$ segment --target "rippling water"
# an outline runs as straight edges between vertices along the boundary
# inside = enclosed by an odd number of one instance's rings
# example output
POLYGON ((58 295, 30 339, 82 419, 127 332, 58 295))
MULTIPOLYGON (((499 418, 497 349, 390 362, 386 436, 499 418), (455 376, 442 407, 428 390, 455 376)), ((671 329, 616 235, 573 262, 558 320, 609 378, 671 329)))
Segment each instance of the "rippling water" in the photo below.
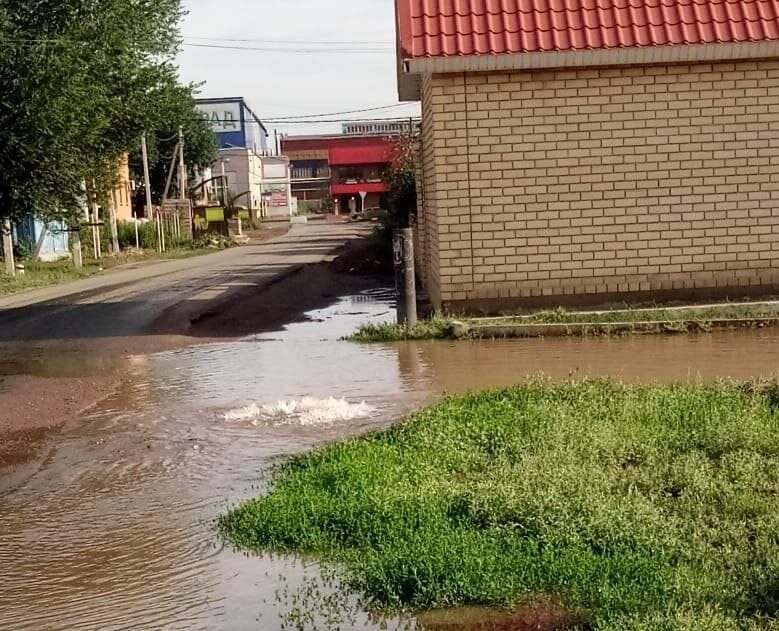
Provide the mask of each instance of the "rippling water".
MULTIPOLYGON (((362 322, 390 319, 394 314, 387 292, 345 298, 278 333, 133 359, 120 368, 128 376, 122 389, 84 421, 66 427, 47 448, 41 460, 0 478, 0 629, 39 631, 147 629, 279 630, 285 606, 278 590, 294 589, 319 573, 312 562, 242 555, 222 546, 213 521, 230 506, 263 491, 263 470, 286 455, 385 425, 442 394, 509 384, 540 372, 554 376, 611 375, 628 379, 743 378, 773 374, 779 367, 779 335, 775 332, 722 333, 697 336, 404 344, 369 346, 337 341, 362 322)), ((343 629, 379 629, 379 624, 364 617, 343 629)))

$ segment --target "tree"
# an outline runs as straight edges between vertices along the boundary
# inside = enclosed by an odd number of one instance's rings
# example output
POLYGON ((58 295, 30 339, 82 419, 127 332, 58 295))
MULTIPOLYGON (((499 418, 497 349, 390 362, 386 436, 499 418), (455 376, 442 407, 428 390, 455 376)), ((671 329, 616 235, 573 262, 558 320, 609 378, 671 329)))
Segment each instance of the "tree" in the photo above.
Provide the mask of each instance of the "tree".
MULTIPOLYGON (((196 109, 193 93, 198 86, 171 86, 161 95, 157 105, 158 119, 154 127, 147 130, 147 144, 149 157, 152 198, 155 203, 160 203, 164 192, 169 168, 177 145, 179 125, 183 127, 185 144, 184 159, 191 177, 196 169, 201 170, 212 165, 218 157, 218 146, 216 136, 207 120, 200 116, 196 109)), ((140 143, 137 138, 130 155, 130 168, 139 184, 143 184, 143 169, 140 143)), ((140 205, 145 205, 145 189, 139 187, 136 194, 140 205)))
POLYGON ((177 72, 173 61, 179 45, 178 25, 183 13, 178 0, 0 0, 0 124, 3 130, 0 143, 0 217, 18 218, 30 212, 49 218, 71 219, 78 216, 83 199, 82 181, 100 180, 103 187, 110 186, 101 175, 133 146, 144 129, 155 129, 169 113, 158 107, 177 85, 177 72))
POLYGON ((388 209, 395 227, 404 228, 410 226, 410 218, 417 213, 417 146, 415 137, 411 135, 404 135, 400 139, 393 156, 388 173, 388 209))

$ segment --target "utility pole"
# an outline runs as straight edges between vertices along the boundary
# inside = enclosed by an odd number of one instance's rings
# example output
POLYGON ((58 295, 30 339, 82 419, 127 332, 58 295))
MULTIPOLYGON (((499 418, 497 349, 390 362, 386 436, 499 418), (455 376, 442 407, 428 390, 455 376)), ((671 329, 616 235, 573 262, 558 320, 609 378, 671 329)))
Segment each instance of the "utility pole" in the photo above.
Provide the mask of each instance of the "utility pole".
POLYGON ((275 152, 277 156, 281 155, 278 132, 275 128, 274 131, 274 138, 275 152))
POLYGON ((99 225, 99 210, 97 188, 96 182, 93 178, 92 205, 91 203, 92 213, 92 218, 93 252, 95 259, 98 260, 102 259, 101 236, 99 225))
POLYGON ((184 158, 184 138, 183 127, 179 126, 179 142, 178 146, 179 154, 179 177, 180 199, 187 199, 187 176, 184 158))
POLYGON ((398 324, 414 327, 417 323, 416 278, 415 271, 413 229, 409 228, 395 231, 393 242, 398 318, 398 324))
POLYGON ((111 193, 108 203, 109 224, 110 230, 112 250, 114 255, 120 255, 120 248, 118 238, 118 230, 116 212, 116 206, 113 193, 111 193))
POLYGON ((222 158, 221 165, 222 187, 222 201, 225 212, 226 212, 228 203, 227 186, 227 182, 225 168, 225 162, 222 158))
POLYGON ((4 257, 6 274, 10 276, 15 276, 16 270, 13 249, 12 231, 10 218, 7 217, 3 219, 2 230, 3 253, 4 257))
POLYGON ((143 132, 141 139, 142 153, 145 185, 147 212, 147 217, 150 212, 157 222, 158 244, 158 250, 162 253, 160 234, 160 224, 159 219, 154 212, 152 204, 151 186, 149 169, 147 143, 146 142, 146 134, 143 132))

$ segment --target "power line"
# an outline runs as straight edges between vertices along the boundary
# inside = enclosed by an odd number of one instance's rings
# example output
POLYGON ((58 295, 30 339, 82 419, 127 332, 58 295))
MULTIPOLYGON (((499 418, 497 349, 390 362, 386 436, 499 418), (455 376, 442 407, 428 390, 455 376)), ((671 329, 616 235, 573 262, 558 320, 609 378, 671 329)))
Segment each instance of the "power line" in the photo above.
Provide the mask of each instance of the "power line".
POLYGON ((379 45, 394 46, 394 42, 389 40, 361 41, 343 41, 330 40, 326 41, 306 40, 290 40, 256 39, 224 38, 202 36, 184 35, 183 40, 201 40, 217 42, 230 42, 245 43, 268 44, 291 44, 295 45, 299 44, 318 45, 379 45))
MULTIPOLYGON (((288 40, 244 40, 248 42, 266 43, 270 45, 262 46, 241 46, 223 43, 212 43, 222 41, 228 42, 232 40, 221 40, 189 41, 185 38, 179 43, 184 47, 228 50, 266 52, 281 52, 293 54, 380 54, 394 52, 394 46, 381 44, 368 47, 347 47, 353 44, 357 46, 364 46, 373 43, 345 42, 311 42, 288 40), (310 48, 298 48, 294 47, 302 44, 318 47, 310 48), (331 45, 342 47, 331 48, 331 45)), ((0 45, 11 46, 35 46, 43 44, 60 44, 93 45, 93 41, 67 38, 10 38, 0 38, 0 45)), ((144 42, 131 42, 135 46, 141 46, 144 42)))
POLYGON ((383 54, 392 53, 396 50, 393 48, 351 49, 347 48, 318 48, 307 49, 251 46, 241 46, 222 44, 189 43, 185 42, 181 46, 192 48, 218 49, 223 50, 265 52, 280 52, 290 54, 383 54))

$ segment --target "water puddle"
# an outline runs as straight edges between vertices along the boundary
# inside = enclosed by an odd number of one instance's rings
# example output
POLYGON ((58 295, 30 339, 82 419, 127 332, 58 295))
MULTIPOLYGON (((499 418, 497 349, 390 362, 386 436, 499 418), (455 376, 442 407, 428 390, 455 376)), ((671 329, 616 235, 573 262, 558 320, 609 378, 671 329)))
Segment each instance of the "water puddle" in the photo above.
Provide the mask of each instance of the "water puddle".
MULTIPOLYGON (((387 426, 404 414, 438 398, 443 392, 460 392, 510 384, 541 372, 555 377, 609 375, 626 379, 747 378, 773 374, 779 367, 779 334, 774 331, 737 332, 687 337, 359 345, 338 341, 362 322, 392 319, 393 306, 386 290, 343 298, 280 332, 124 360, 121 366, 92 364, 95 371, 120 370, 126 378, 121 389, 82 421, 64 427, 37 462, 0 477, 0 626, 15 631, 144 630, 271 631, 294 627, 294 618, 313 629, 312 612, 301 605, 321 576, 318 566, 310 561, 239 554, 224 546, 216 535, 214 520, 230 507, 266 490, 268 468, 286 456, 387 426)), ((337 625, 344 630, 409 627, 409 620, 376 620, 356 609, 337 625)), ((40 372, 72 374, 71 364, 48 366, 43 348, 36 356, 40 372)), ((423 629, 516 628, 497 626, 452 627, 438 618, 419 621, 423 629)), ((351 597, 330 602, 330 616, 351 597)), ((335 628, 319 619, 318 628, 335 628)))

